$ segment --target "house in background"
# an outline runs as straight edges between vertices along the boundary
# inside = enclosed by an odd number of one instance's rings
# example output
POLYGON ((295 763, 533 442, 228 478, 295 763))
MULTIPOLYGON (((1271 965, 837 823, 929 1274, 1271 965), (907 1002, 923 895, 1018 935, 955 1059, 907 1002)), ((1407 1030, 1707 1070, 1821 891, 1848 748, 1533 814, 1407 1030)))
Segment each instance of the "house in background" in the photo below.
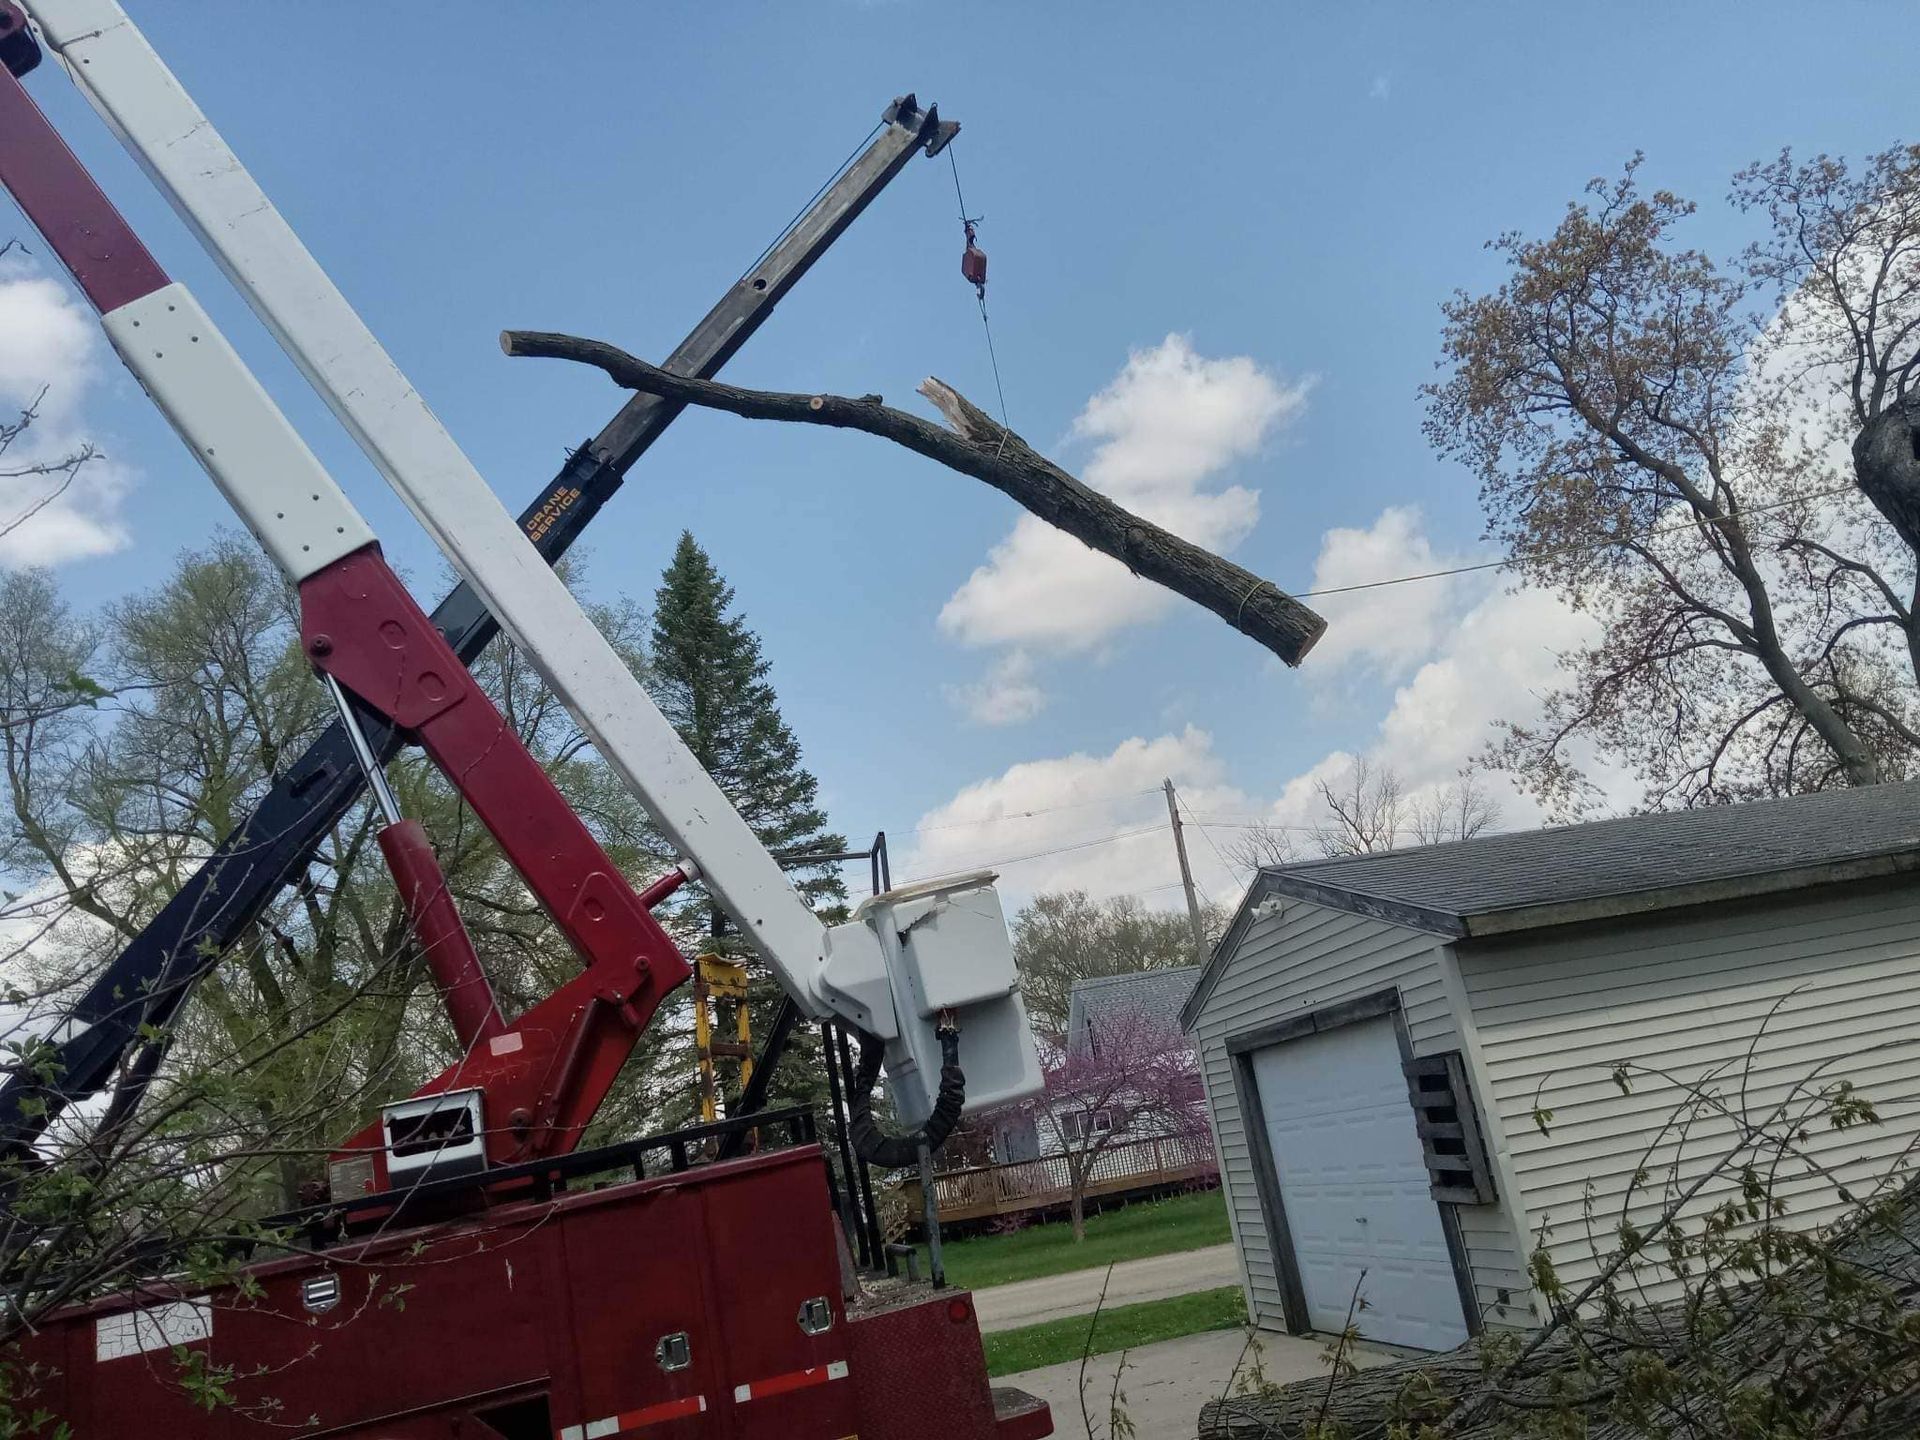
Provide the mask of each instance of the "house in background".
MULTIPOLYGON (((1070 988, 1065 1060, 1068 1065, 1097 1069, 1102 1035, 1172 1040, 1181 1034, 1180 1011, 1200 975, 1200 967, 1185 966, 1077 980, 1070 988)), ((1002 1164, 1060 1154, 1068 1144, 1083 1143, 1095 1133, 1127 1132, 1131 1119, 1125 1103, 1090 1108, 1051 1087, 1046 1095, 995 1115, 993 1125, 993 1159, 1002 1164)), ((1175 1100, 1195 1101, 1203 1097, 1196 1055, 1190 1087, 1175 1100)), ((1138 1139, 1175 1128, 1148 1117, 1138 1139)))
MULTIPOLYGON (((1206 1124, 1198 1060, 1178 1023, 1181 1007, 1201 973, 1199 967, 1181 967, 1077 981, 1071 990, 1065 1050, 1049 1068, 1049 1086, 1042 1096, 980 1117, 975 1121, 988 1139, 955 1147, 962 1163, 941 1168, 935 1179, 942 1224, 960 1224, 1057 1209, 1071 1203, 1070 1152, 1093 1152, 1085 1197, 1098 1203, 1213 1183, 1218 1166, 1206 1124), (1109 1058, 1102 1049, 1117 1047, 1124 1053, 1109 1058)), ((911 1213, 918 1213, 918 1181, 907 1180, 911 1213)))
MULTIPOLYGON (((1595 1273, 1614 1219, 1583 1225, 1585 1199, 1615 1218, 1640 1165, 1699 1174, 1733 1130, 1726 1120, 1697 1122, 1682 1145, 1661 1130, 1686 1091, 1640 1080, 1625 1094, 1611 1072, 1623 1060, 1663 1069, 1685 1084, 1714 1083, 1758 1117, 1801 1084, 1851 1080, 1878 1108, 1882 1124, 1811 1131, 1805 1147, 1828 1173, 1789 1163, 1777 1181, 1794 1223, 1817 1226, 1845 1214, 1840 1185, 1864 1195, 1920 1134, 1920 782, 1625 819, 1262 869, 1182 1011, 1200 1053, 1250 1315, 1264 1327, 1338 1331, 1363 1271, 1367 1337, 1424 1349, 1449 1348, 1486 1325, 1526 1327, 1540 1319, 1526 1258, 1542 1243, 1561 1278, 1575 1286, 1595 1273)), ((1700 1203, 1726 1198, 1733 1180, 1709 1184, 1700 1203)))

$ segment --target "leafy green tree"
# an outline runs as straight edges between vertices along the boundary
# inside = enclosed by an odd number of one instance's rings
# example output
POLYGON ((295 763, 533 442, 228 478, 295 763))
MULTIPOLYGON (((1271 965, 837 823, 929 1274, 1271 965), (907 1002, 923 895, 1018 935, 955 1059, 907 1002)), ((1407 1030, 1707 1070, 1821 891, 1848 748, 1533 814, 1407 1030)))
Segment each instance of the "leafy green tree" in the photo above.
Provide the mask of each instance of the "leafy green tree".
MULTIPOLYGON (((1016 959, 1029 1016, 1036 1029, 1057 1038, 1065 1037, 1072 985, 1082 979, 1193 965, 1196 961, 1190 924, 1183 913, 1149 910, 1127 895, 1096 902, 1085 891, 1036 895, 1016 916, 1011 927, 1016 959)), ((1225 916, 1211 906, 1202 916, 1210 937, 1224 930, 1225 916)))
MULTIPOLYGON (((844 851, 846 838, 831 831, 818 799, 818 781, 804 765, 799 742, 783 718, 759 640, 734 607, 734 592, 690 533, 683 533, 656 593, 648 681, 650 693, 690 749, 771 852, 787 856, 844 851)), ((817 1036, 809 1029, 800 1034, 770 1093, 770 1103, 819 1103, 825 1089, 817 1056, 817 1036)), ((837 916, 847 895, 839 869, 831 865, 789 865, 787 873, 803 897, 822 914, 837 916)), ((748 955, 741 937, 727 935, 723 918, 708 899, 690 900, 681 913, 706 937, 705 945, 720 954, 748 955)), ((756 975, 751 1003, 756 1037, 765 1033, 780 993, 770 976, 756 975)), ((691 1111, 693 1091, 689 1082, 683 1106, 691 1111)))
MULTIPOLYGON (((297 1203, 331 1147, 455 1058, 459 1051, 373 838, 371 806, 346 814, 305 871, 205 978, 175 1023, 165 1064, 137 1109, 111 1130, 93 1123, 94 1106, 75 1106, 46 1136, 44 1168, 0 1160, 0 1259, 9 1301, 0 1318, 0 1434, 60 1434, 57 1415, 35 1429, 47 1387, 14 1340, 61 1304, 136 1291, 160 1263, 195 1291, 246 1282, 233 1241, 258 1241, 257 1260, 302 1245, 302 1237, 267 1232, 264 1217, 297 1203)), ((295 597, 248 540, 224 535, 182 558, 159 586, 90 615, 67 605, 47 573, 0 575, 0 904, 0 1066, 50 1075, 47 1049, 31 1038, 56 1026, 67 1003, 156 911, 333 716, 297 645, 295 597)), ((402 810, 426 825, 506 1014, 513 1015, 577 972, 580 964, 446 780, 411 751, 389 769, 402 810)), ((523 655, 502 641, 474 667, 482 685, 625 873, 641 881, 671 861, 645 812, 597 755, 523 655)), ((657 1127, 662 1082, 691 1071, 691 1054, 649 1031, 585 1140, 588 1145, 657 1127)), ((191 1348, 152 1362, 207 1407, 273 1420, 270 1392, 251 1413, 249 1395, 274 1379, 236 1375, 191 1348)), ((645 616, 625 603, 593 617, 631 667, 644 671, 645 616)), ((408 1283, 385 1280, 380 1303, 398 1302, 408 1283)))
MULTIPOLYGON (((44 572, 0 577, 0 765, 8 803, 0 813, 6 1007, 0 1062, 17 1069, 46 1063, 31 1037, 57 1025, 64 1005, 151 917, 333 716, 298 647, 295 597, 249 541, 225 534, 182 559, 162 585, 87 617, 73 613, 44 572)), ((175 1024, 167 1062, 133 1118, 109 1137, 89 1131, 83 1107, 48 1136, 65 1163, 24 1177, 0 1226, 16 1320, 26 1323, 49 1305, 126 1282, 144 1245, 243 1231, 251 1218, 295 1205, 332 1146, 457 1057, 459 1050, 372 836, 372 809, 359 806, 324 840, 307 870, 203 981, 175 1024)), ((448 783, 417 754, 403 754, 390 773, 403 811, 425 823, 507 1015, 515 1014, 578 971, 579 962, 448 783)), ((475 667, 484 687, 626 873, 644 878, 669 863, 648 819, 516 649, 501 642, 475 667)), ((602 1114, 595 1136, 638 1132, 651 1122, 661 1053, 649 1035, 602 1114)), ((631 605, 595 615, 629 665, 642 665, 644 623, 631 605)))

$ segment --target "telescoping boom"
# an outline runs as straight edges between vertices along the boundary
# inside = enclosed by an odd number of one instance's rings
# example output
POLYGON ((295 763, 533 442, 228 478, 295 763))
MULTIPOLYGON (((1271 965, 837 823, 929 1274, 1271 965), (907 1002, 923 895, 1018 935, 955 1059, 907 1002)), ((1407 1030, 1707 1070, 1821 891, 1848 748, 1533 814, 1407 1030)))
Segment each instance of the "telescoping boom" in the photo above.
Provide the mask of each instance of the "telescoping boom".
MULTIPOLYGON (((39 0, 29 8, 46 41, 491 613, 514 639, 806 1014, 843 1019, 884 1043, 893 1102, 909 1124, 932 1114, 946 1030, 963 1034, 967 1108, 996 1105, 1037 1091, 1041 1079, 998 900, 986 875, 894 892, 867 903, 853 921, 826 927, 813 913, 394 363, 118 5, 109 0, 39 0)), ((96 304, 112 342, 256 537, 299 589, 306 655, 360 704, 418 734, 429 753, 467 788, 475 773, 436 748, 435 732, 468 734, 469 717, 492 711, 443 640, 390 574, 368 525, 283 419, 183 285, 172 283, 141 247, 11 76, 0 135, 0 175, 96 304)), ((639 923, 613 869, 596 860, 583 875, 556 876, 555 919, 583 947, 601 916, 639 923)), ((511 857, 529 828, 516 789, 541 783, 516 759, 491 808, 470 799, 511 857)), ((621 982, 604 1001, 636 1023, 635 992, 621 982)), ((648 983, 677 983, 685 967, 675 951, 648 983)))
MULTIPOLYGON (((301 440, 186 287, 171 280, 18 83, 39 54, 17 6, 0 0, 0 179, 97 309, 115 349, 299 594, 301 644, 338 709, 341 735, 379 810, 378 838, 464 1055, 332 1155, 330 1200, 233 1241, 253 1262, 210 1289, 160 1243, 124 1290, 63 1306, 15 1342, 37 1398, 83 1438, 138 1433, 236 1435, 272 1412, 345 1440, 666 1436, 1030 1440, 1052 1432, 1046 1403, 989 1382, 970 1298, 962 1291, 865 1294, 843 1269, 828 1172, 805 1110, 762 1112, 580 1153, 582 1133, 652 1015, 689 967, 651 909, 683 884, 702 879, 770 964, 797 1010, 855 1027, 886 1055, 896 1107, 929 1143, 960 1111, 1032 1093, 1040 1079, 991 875, 886 891, 841 925, 821 925, 352 311, 115 4, 58 0, 37 7, 43 34, 433 535, 680 848, 684 859, 641 890, 628 883, 466 669, 461 651, 400 585, 366 521, 301 440), (517 1016, 502 1014, 423 830, 400 813, 381 770, 400 738, 419 744, 471 807, 583 962, 582 972, 517 1016), (220 1374, 227 1403, 208 1411, 180 1373, 220 1374), (722 1159, 755 1135, 759 1153, 722 1159), (290 1253, 259 1261, 261 1243, 290 1253)), ((586 463, 612 466, 666 416, 656 407, 586 463)), ((738 339, 721 335, 700 363, 717 365, 738 339)), ((942 131, 928 114, 911 137, 932 144, 942 131)))
MULTIPOLYGON (((338 720, 277 776, 254 811, 238 823, 155 916, 73 1004, 59 1029, 42 1040, 53 1049, 49 1064, 11 1075, 0 1086, 0 1152, 27 1150, 69 1103, 111 1088, 112 1098, 101 1123, 110 1129, 137 1104, 166 1052, 172 1019, 202 977, 253 924, 280 891, 303 873, 323 839, 348 810, 366 783, 346 722, 338 720)), ((785 294, 916 154, 937 155, 959 128, 909 94, 887 106, 879 134, 730 288, 663 364, 671 373, 710 378, 750 338, 785 294)), ((547 563, 556 563, 620 487, 626 474, 678 414, 681 407, 644 393, 630 397, 592 439, 579 446, 519 515, 518 523, 547 563)), ((463 662, 471 665, 499 628, 464 581, 436 606, 430 617, 463 662)), ((361 711, 358 736, 382 765, 400 751, 402 736, 380 718, 361 711)))

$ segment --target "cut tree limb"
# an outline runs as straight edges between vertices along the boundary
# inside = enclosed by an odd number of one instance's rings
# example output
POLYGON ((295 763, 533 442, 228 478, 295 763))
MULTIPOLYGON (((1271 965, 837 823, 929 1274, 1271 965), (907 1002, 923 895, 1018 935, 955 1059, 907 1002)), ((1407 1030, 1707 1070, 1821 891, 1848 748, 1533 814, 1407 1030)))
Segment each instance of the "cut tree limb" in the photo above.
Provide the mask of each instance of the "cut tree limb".
POLYGON ((946 384, 930 377, 918 389, 947 419, 950 429, 883 404, 879 398, 765 392, 673 375, 606 343, 557 333, 505 331, 500 341, 508 356, 560 358, 596 366, 621 386, 676 402, 720 410, 746 418, 788 421, 856 430, 884 438, 993 486, 1041 519, 1124 564, 1130 570, 1206 608, 1292 665, 1297 665, 1325 630, 1325 619, 1269 581, 1134 514, 1045 458, 946 384))

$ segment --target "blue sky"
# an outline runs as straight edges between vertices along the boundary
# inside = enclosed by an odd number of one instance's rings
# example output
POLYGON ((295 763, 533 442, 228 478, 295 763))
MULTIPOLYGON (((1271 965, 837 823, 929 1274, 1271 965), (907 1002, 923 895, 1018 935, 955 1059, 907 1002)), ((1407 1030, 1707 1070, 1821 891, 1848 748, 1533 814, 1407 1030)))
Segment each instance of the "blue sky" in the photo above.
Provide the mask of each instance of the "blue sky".
MULTIPOLYGON (((677 7, 620 4, 335 6, 128 3, 136 19, 514 510, 622 398, 597 375, 554 362, 504 360, 493 339, 502 326, 576 330, 658 357, 677 341, 904 89, 964 125, 954 154, 992 266, 989 300, 1013 426, 1073 468, 1230 546, 1238 562, 1289 587, 1403 574, 1482 554, 1473 484, 1423 442, 1417 387, 1434 373, 1441 299, 1497 278, 1482 242, 1506 228, 1541 233, 1586 181, 1644 149, 1648 179, 1703 202, 1691 239, 1718 254, 1738 248, 1744 223, 1718 203, 1735 168, 1787 146, 1857 155, 1903 139, 1912 77, 1899 48, 1872 42, 1908 13, 1891 5, 1837 5, 1811 25, 1804 6, 1621 5, 1601 20, 1570 7, 795 4, 677 7)), ((654 450, 589 536, 591 591, 649 594, 681 528, 691 529, 734 584, 838 825, 854 836, 887 827, 907 873, 1054 850, 1007 869, 1012 892, 1068 883, 1173 903, 1175 874, 1154 785, 1169 772, 1205 818, 1196 853, 1209 894, 1230 900, 1237 877, 1218 853, 1251 816, 1309 823, 1308 776, 1372 754, 1424 785, 1443 779, 1544 683, 1578 621, 1483 579, 1427 583, 1329 609, 1332 636, 1297 674, 1190 606, 1149 604, 1030 536, 1042 584, 973 577, 1016 526, 1013 506, 984 487, 870 439, 687 414, 654 450)), ((726 373, 741 384, 881 394, 904 406, 929 372, 985 403, 994 391, 972 292, 960 279, 953 178, 946 161, 916 160, 791 296, 726 373)), ((157 582, 177 552, 228 519, 214 490, 57 296, 15 260, 0 278, 0 387, 21 387, 30 361, 64 380, 47 432, 96 439, 114 458, 109 482, 16 536, 5 563, 57 560, 70 595, 88 606, 157 582)), ((172 272, 192 285, 360 505, 421 592, 443 588, 431 548, 62 76, 47 66, 30 87, 172 272)))

